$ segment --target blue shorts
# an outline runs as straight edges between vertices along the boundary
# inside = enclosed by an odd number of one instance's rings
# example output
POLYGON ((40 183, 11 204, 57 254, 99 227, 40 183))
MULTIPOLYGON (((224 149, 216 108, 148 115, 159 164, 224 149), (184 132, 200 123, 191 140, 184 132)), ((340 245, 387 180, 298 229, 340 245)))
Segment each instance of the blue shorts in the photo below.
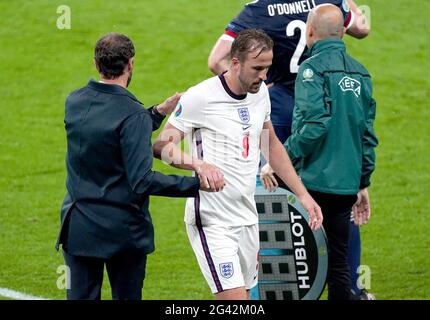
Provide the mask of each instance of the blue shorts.
POLYGON ((269 88, 269 92, 271 103, 271 120, 275 130, 276 135, 283 144, 291 134, 292 117, 293 113, 294 105, 294 93, 285 86, 281 84, 276 84, 269 88))

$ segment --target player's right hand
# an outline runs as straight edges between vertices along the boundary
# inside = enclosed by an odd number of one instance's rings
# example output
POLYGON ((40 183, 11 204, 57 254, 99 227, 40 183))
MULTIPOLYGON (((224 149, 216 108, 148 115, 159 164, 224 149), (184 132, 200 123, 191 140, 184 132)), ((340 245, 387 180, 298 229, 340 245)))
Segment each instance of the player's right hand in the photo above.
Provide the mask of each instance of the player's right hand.
POLYGON ((274 171, 270 166, 268 163, 262 167, 260 174, 260 179, 265 189, 266 189, 270 192, 276 191, 277 187, 278 187, 278 183, 274 175, 274 171))
POLYGON ((321 226, 323 222, 323 217, 321 209, 314 199, 313 199, 309 193, 307 193, 302 196, 298 198, 302 204, 302 205, 308 214, 309 218, 309 223, 310 229, 314 231, 319 229, 321 226))
POLYGON ((200 181, 200 189, 204 191, 213 192, 217 192, 222 191, 225 185, 224 176, 222 172, 219 168, 214 165, 209 164, 205 162, 203 162, 196 167, 196 171, 199 177, 200 181))

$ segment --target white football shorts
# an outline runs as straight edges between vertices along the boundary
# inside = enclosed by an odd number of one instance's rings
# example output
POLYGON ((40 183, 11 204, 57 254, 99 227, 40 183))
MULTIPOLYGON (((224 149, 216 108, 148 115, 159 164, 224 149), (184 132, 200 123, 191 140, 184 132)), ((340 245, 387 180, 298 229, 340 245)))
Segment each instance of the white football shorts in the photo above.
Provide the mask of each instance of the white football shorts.
POLYGON ((259 231, 258 224, 247 226, 239 226, 229 227, 213 225, 203 227, 199 227, 195 225, 186 224, 187 233, 201 270, 213 293, 218 293, 230 289, 244 287, 248 290, 258 284, 258 280, 259 238, 259 231))

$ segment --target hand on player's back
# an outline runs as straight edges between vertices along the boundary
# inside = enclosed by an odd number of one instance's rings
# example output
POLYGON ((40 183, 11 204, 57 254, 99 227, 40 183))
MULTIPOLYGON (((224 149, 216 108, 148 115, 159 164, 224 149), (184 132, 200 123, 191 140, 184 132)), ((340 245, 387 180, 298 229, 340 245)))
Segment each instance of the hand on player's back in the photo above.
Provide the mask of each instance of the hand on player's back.
POLYGON ((173 112, 175 109, 182 95, 182 93, 176 93, 176 94, 168 98, 162 103, 157 106, 157 111, 162 115, 167 115, 173 112))

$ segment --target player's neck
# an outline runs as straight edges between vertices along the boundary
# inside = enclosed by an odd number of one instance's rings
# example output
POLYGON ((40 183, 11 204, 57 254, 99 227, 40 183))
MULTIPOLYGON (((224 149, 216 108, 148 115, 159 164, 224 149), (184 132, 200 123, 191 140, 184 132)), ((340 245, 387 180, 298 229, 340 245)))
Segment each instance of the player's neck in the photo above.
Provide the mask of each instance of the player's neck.
POLYGON ((237 76, 231 73, 233 72, 231 71, 230 70, 225 73, 224 72, 224 77, 227 84, 230 90, 235 94, 239 96, 248 94, 247 93, 247 91, 243 89, 241 85, 237 76))

